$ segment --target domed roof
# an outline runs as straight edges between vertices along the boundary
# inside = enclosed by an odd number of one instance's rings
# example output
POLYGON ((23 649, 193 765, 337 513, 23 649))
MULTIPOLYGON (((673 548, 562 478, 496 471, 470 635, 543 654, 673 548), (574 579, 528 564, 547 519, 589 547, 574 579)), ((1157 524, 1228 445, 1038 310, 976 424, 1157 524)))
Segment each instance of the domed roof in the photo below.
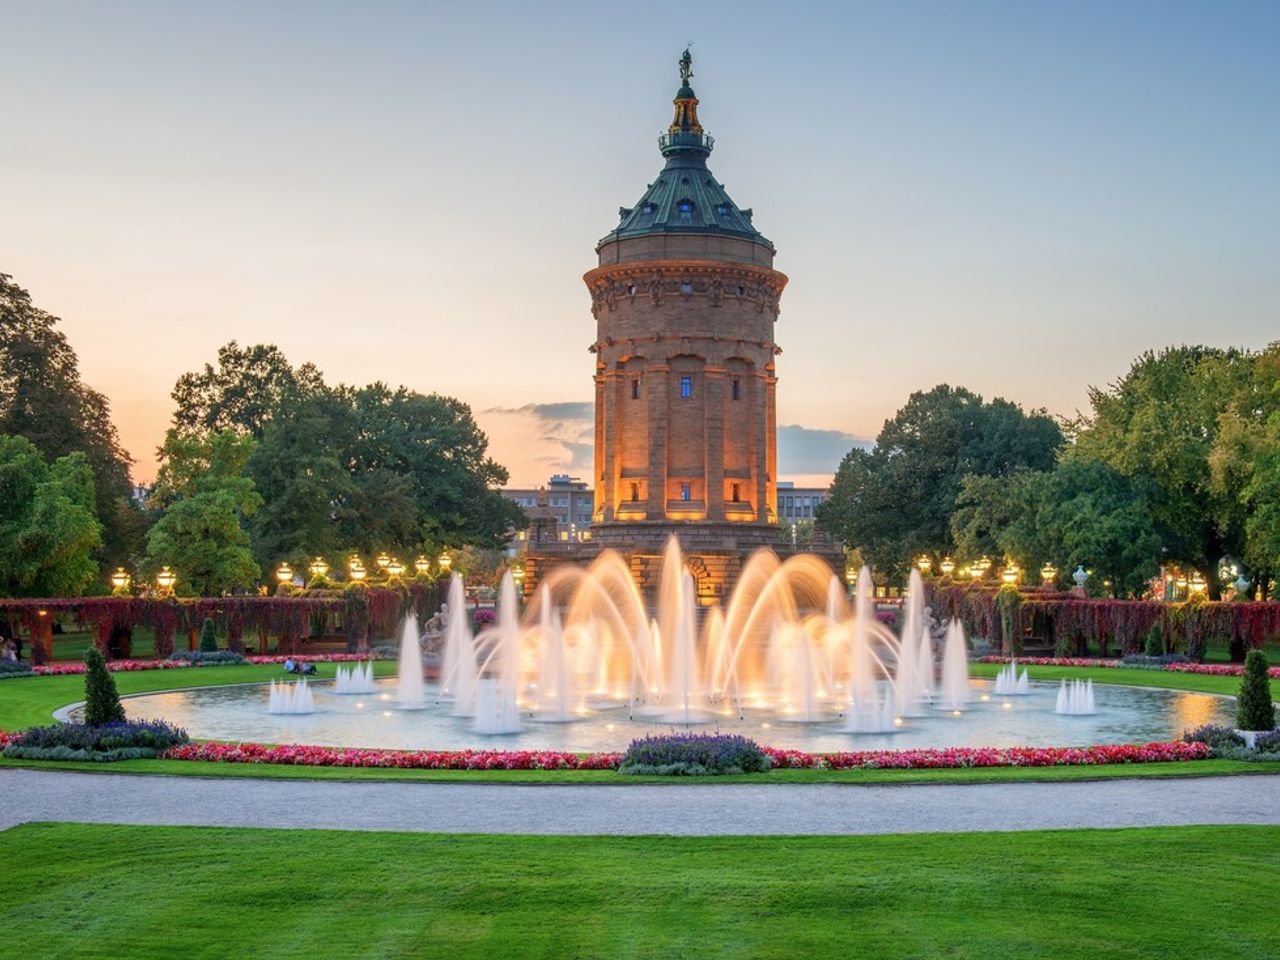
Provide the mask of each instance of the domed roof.
POLYGON ((708 168, 707 159, 714 147, 714 139, 703 131, 697 117, 698 101, 690 85, 691 59, 687 50, 680 61, 682 84, 674 100, 675 117, 666 134, 660 137, 658 143, 666 163, 659 175, 633 207, 619 209, 620 222, 598 245, 640 236, 669 233, 694 233, 720 235, 750 240, 774 249, 772 245, 752 224, 752 209, 737 206, 708 168))

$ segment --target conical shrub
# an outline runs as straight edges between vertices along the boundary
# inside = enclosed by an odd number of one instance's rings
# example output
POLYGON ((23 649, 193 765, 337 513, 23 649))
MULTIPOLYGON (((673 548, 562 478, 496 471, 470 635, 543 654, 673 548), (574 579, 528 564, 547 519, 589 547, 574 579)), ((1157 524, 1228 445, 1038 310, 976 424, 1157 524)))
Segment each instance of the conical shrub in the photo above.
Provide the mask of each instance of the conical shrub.
POLYGON ((1237 704, 1237 729, 1249 731, 1269 731, 1275 729, 1275 715, 1270 692, 1268 659, 1261 650, 1252 650, 1247 654, 1237 704))
POLYGON ((203 652, 216 652, 218 648, 214 621, 210 618, 206 617, 202 624, 199 645, 199 650, 203 652))
POLYGON ((97 647, 92 647, 85 657, 86 668, 85 677, 85 723, 92 726, 99 726, 109 723, 125 721, 125 713, 113 678, 107 669, 105 659, 97 647))

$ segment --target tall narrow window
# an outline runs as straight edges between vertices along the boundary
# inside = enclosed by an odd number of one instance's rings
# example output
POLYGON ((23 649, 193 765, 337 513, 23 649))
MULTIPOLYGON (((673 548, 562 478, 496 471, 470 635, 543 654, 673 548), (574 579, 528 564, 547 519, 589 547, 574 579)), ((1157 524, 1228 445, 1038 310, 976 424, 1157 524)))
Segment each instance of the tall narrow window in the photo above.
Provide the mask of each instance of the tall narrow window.
POLYGON ((682 482, 680 485, 680 499, 683 501, 691 501, 691 483, 687 482, 682 482))
POLYGON ((630 498, 631 502, 638 502, 640 498, 639 495, 639 484, 633 481, 630 485, 630 498))
POLYGON ((680 396, 687 399, 692 397, 692 376, 682 376, 680 379, 680 396))
POLYGON ((731 396, 732 400, 737 401, 740 399, 741 388, 741 384, 740 380, 735 378, 731 382, 731 396))
POLYGON ((735 503, 740 502, 740 484, 735 482, 731 484, 731 501, 735 503))
POLYGON ((631 399, 636 400, 640 398, 640 380, 634 377, 631 381, 631 399))

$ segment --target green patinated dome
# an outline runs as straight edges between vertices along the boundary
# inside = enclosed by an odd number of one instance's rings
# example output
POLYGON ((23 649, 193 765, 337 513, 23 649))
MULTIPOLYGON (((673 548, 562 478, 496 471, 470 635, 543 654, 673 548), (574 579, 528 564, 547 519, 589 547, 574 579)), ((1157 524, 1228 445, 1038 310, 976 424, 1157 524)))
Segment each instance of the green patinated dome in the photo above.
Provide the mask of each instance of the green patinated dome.
POLYGON ((674 233, 680 234, 697 233, 735 237, 761 243, 772 249, 772 244, 752 225, 752 210, 737 206, 708 168, 707 160, 714 146, 714 139, 704 131, 697 119, 697 99, 689 83, 691 59, 687 50, 681 61, 682 84, 674 98, 675 117, 666 134, 659 138, 659 148, 666 161, 664 168, 633 207, 619 208, 620 224, 600 241, 600 245, 623 239, 655 234, 674 233))

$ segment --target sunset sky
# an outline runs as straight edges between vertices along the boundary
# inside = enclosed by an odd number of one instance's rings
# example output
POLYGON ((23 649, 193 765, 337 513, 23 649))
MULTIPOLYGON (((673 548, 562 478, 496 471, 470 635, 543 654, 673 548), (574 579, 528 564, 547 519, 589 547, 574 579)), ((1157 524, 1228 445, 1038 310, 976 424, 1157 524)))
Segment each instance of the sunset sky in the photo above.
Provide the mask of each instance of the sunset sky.
POLYGON ((692 39, 700 118, 717 140, 710 167, 778 249, 776 266, 791 277, 778 323, 782 479, 828 478, 851 443, 874 434, 912 392, 945 381, 1068 416, 1085 404, 1087 385, 1112 382, 1142 349, 1186 341, 1259 348, 1280 333, 1280 3, 593 3, 0 3, 5 48, 0 67, 5 114, 0 150, 0 267, 63 321, 87 382, 107 394, 139 480, 151 479, 176 377, 211 360, 225 341, 277 343, 295 362, 314 361, 332 382, 384 381, 455 395, 471 405, 517 485, 589 465, 592 319, 581 275, 594 265, 594 246, 662 167, 654 139, 670 120, 680 50, 692 39))

